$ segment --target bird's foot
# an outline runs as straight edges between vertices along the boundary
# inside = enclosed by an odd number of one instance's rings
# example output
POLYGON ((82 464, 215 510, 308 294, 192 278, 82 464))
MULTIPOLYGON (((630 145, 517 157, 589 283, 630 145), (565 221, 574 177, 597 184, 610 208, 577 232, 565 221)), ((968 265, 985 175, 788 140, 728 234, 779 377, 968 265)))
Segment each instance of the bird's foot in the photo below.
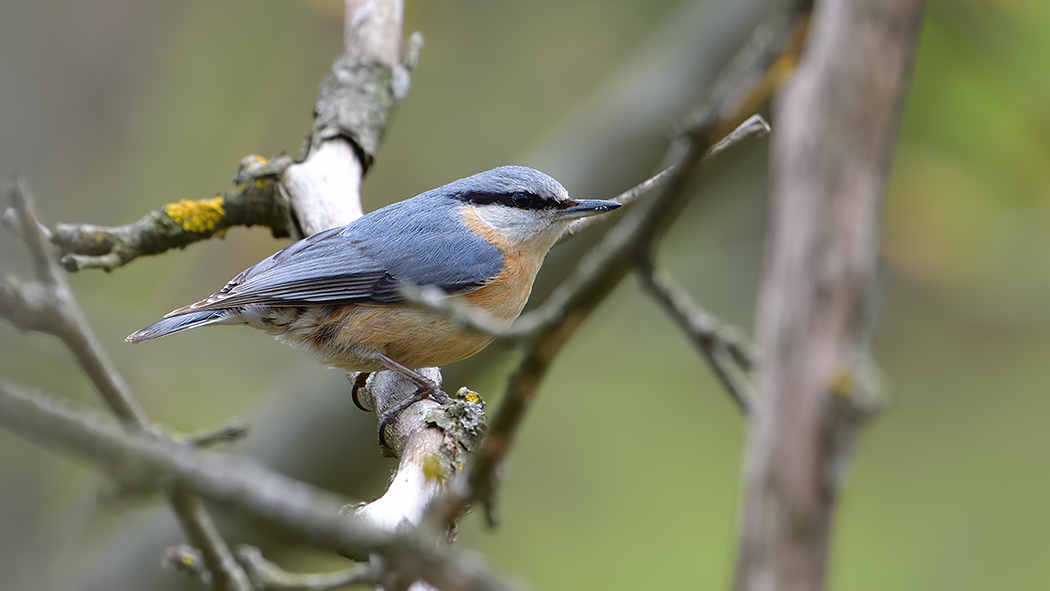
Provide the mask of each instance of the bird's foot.
POLYGON ((445 404, 452 401, 452 398, 446 393, 435 383, 426 380, 424 385, 420 385, 410 397, 394 408, 384 413, 379 423, 378 432, 379 444, 383 447, 388 447, 385 434, 386 427, 397 419, 403 411, 414 404, 423 400, 430 399, 439 404, 445 404))

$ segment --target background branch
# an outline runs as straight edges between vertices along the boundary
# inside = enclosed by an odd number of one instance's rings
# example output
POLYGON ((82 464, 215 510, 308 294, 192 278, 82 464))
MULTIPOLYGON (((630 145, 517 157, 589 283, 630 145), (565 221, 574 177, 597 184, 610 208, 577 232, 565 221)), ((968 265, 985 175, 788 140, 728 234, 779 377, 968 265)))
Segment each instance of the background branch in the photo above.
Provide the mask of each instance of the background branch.
POLYGON ((726 326, 715 316, 696 305, 688 295, 668 274, 656 270, 649 260, 639 264, 639 277, 644 287, 663 307, 690 339, 730 397, 745 414, 749 413, 754 401, 754 394, 745 374, 753 367, 753 359, 749 345, 745 343, 743 333, 735 327, 726 326))

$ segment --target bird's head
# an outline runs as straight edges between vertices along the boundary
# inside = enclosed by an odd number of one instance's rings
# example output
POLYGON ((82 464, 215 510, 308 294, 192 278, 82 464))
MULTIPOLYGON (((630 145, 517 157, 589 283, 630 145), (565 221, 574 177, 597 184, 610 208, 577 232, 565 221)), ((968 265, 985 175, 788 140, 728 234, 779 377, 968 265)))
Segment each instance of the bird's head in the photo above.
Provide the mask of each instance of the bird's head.
POLYGON ((467 206, 476 217, 510 245, 545 251, 554 244, 573 220, 610 211, 619 207, 619 203, 602 200, 577 200, 570 198, 565 188, 553 178, 535 169, 519 166, 504 166, 456 181, 442 188, 449 197, 467 206))

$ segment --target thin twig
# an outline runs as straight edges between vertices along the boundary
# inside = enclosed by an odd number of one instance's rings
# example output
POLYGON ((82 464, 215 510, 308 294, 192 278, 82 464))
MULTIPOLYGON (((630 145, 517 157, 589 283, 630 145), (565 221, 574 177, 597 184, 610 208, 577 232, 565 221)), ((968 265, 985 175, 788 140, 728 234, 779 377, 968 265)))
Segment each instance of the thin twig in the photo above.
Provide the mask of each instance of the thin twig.
POLYGON ((265 559, 258 548, 250 546, 239 546, 236 550, 237 559, 248 572, 250 577, 257 587, 270 591, 327 591, 355 585, 366 585, 375 586, 381 582, 381 574, 375 566, 366 563, 336 572, 300 574, 287 572, 275 564, 265 559))
MULTIPOLYGON (((673 167, 668 167, 630 189, 611 199, 625 206, 633 204, 636 200, 660 187, 670 174, 673 167)), ((573 222, 565 231, 558 241, 560 243, 587 229, 616 217, 615 213, 613 216, 603 215, 582 218, 573 222)))
MULTIPOLYGON (((362 564, 338 571, 327 573, 315 573, 303 574, 287 572, 264 557, 259 549, 253 546, 242 545, 235 548, 235 556, 239 564, 244 568, 257 591, 328 591, 356 585, 366 585, 373 586, 381 583, 381 572, 372 564, 362 564)), ((187 545, 176 545, 165 550, 163 564, 168 567, 188 573, 206 585, 210 584, 212 577, 204 564, 199 550, 187 545)))
POLYGON ((229 420, 224 424, 216 428, 192 434, 185 438, 187 443, 198 448, 207 448, 218 444, 234 442, 244 438, 249 434, 249 425, 240 419, 235 418, 229 420))
POLYGON ((749 371, 752 366, 752 356, 748 346, 744 343, 739 329, 723 325, 717 317, 698 306, 680 286, 666 273, 655 270, 650 261, 639 265, 639 276, 648 292, 659 302, 691 340, 726 391, 744 413, 748 414, 754 401, 753 388, 741 371, 749 371))
MULTIPOLYGON (((715 156, 731 146, 750 138, 767 135, 771 130, 767 122, 759 115, 752 115, 737 127, 728 135, 708 150, 706 157, 715 156)), ((666 168, 639 184, 611 199, 626 206, 632 204, 641 197, 659 188, 668 177, 673 167, 666 168)), ((560 243, 587 229, 610 220, 617 216, 604 215, 582 218, 575 221, 568 227, 559 240, 560 243)))

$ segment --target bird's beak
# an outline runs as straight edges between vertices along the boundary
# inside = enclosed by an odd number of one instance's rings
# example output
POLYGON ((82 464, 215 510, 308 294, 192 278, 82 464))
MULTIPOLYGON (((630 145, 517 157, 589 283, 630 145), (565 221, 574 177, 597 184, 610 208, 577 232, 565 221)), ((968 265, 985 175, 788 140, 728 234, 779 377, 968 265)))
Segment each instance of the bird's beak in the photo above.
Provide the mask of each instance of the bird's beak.
POLYGON ((558 211, 560 219, 572 219, 585 217, 611 211, 620 207, 621 204, 613 201, 603 200, 576 200, 576 204, 570 207, 558 211))

